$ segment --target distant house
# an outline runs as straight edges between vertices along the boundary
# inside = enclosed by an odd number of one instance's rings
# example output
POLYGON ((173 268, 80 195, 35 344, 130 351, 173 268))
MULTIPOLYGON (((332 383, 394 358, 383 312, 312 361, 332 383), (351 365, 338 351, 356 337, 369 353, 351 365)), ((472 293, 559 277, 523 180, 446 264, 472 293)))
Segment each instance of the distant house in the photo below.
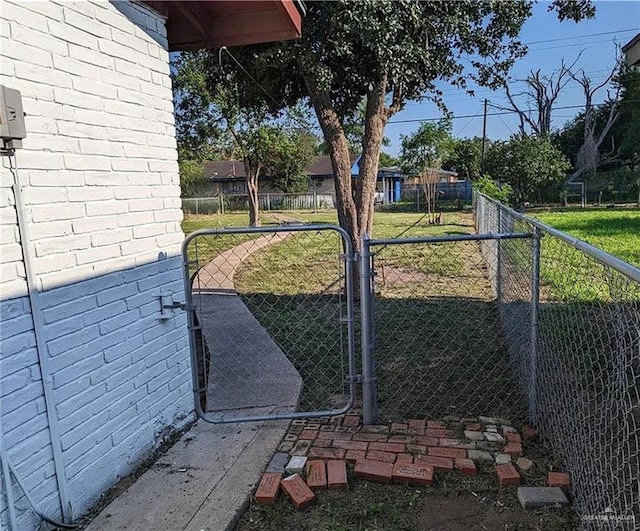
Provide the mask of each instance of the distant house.
POLYGON ((640 65, 640 33, 638 33, 633 39, 622 48, 623 52, 626 56, 627 64, 630 66, 636 66, 640 65))
MULTIPOLYGON (((239 160, 229 161, 209 161, 204 164, 204 175, 211 184, 213 194, 247 194, 246 175, 243 161, 239 160)), ((307 173, 309 180, 309 191, 314 191, 323 194, 331 194, 335 191, 334 182, 334 173, 330 156, 317 156, 307 169, 307 173)), ((259 190, 260 194, 273 193, 282 193, 282 191, 274 187, 272 177, 264 176, 259 179, 259 190)), ((352 157, 353 164, 357 157, 352 157)))
MULTIPOLYGON (((247 194, 246 181, 246 175, 243 161, 239 160, 215 161, 206 162, 204 166, 204 173, 206 178, 211 184, 211 195, 223 194, 228 195, 243 195, 247 194)), ((402 191, 406 185, 418 185, 418 178, 405 175, 399 167, 379 167, 376 185, 376 201, 386 203, 397 202, 401 200, 402 191)), ((309 180, 309 192, 315 192, 319 194, 335 194, 335 176, 330 156, 317 156, 307 169, 307 173, 309 180)), ((264 176, 259 179, 259 194, 283 193, 275 188, 271 177, 264 176)), ((456 172, 439 169, 439 182, 446 183, 458 183, 458 176, 456 172)), ((361 156, 351 156, 351 171, 353 180, 357 179, 360 172, 360 164, 361 156)))

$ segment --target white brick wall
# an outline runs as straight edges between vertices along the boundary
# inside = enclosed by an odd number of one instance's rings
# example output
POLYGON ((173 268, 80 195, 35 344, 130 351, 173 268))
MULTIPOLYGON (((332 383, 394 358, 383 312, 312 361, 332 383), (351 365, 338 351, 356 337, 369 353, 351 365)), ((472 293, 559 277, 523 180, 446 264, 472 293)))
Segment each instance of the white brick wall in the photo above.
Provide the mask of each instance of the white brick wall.
MULTIPOLYGON (((28 135, 17 155, 32 242, 30 248, 44 321, 43 342, 50 363, 55 415, 59 424, 60 442, 50 440, 26 282, 10 175, 5 158, 0 177, 1 250, 0 307, 2 318, 0 369, 1 420, 8 454, 44 509, 59 517, 59 503, 52 458, 52 443, 61 445, 69 496, 76 516, 88 509, 98 496, 129 471, 157 444, 160 433, 191 415, 192 404, 186 321, 182 313, 167 321, 159 321, 159 289, 174 291, 176 300, 184 300, 179 253, 182 238, 177 159, 164 20, 142 6, 127 2, 25 2, 6 0, 0 3, 0 83, 22 92, 28 135)), ((21 529, 33 529, 38 521, 29 510, 19 512, 21 529)), ((0 517, 6 524, 6 509, 0 517)))

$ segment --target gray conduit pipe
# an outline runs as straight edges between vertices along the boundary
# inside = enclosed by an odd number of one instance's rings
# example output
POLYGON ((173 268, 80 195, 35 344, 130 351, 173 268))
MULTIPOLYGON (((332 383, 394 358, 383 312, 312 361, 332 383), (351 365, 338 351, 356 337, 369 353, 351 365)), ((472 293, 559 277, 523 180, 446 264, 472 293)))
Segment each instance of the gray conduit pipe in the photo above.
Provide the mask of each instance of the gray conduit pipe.
POLYGON ((32 262, 31 251, 32 247, 29 232, 29 227, 23 195, 14 155, 9 157, 9 169, 13 176, 13 187, 17 218, 26 275, 27 288, 30 301, 36 346, 41 374, 44 397, 53 454, 54 465, 63 520, 71 522, 71 513, 66 482, 58 423, 55 413, 53 394, 52 378, 49 366, 49 360, 45 342, 45 336, 43 328, 42 315, 38 293, 37 281, 32 262))

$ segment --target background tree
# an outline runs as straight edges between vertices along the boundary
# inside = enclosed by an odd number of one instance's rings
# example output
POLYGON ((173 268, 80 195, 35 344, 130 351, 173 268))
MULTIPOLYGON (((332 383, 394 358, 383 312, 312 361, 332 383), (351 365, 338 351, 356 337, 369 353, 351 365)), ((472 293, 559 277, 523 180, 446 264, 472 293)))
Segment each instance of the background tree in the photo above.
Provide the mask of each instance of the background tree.
POLYGON ((179 161, 179 170, 181 193, 182 197, 196 197, 205 193, 208 182, 204 175, 204 171, 202 162, 190 159, 179 161))
MULTIPOLYGON (((452 152, 443 162, 443 167, 448 170, 457 171, 459 178, 474 180, 480 179, 481 175, 482 146, 483 142, 481 137, 455 139, 452 152)), ((487 141, 487 149, 491 146, 490 141, 487 141)))
MULTIPOLYGON (((453 2, 427 2, 364 0, 357 2, 342 0, 331 2, 310 2, 303 23, 302 40, 234 49, 236 61, 229 64, 228 76, 242 86, 240 104, 255 105, 257 99, 275 109, 280 109, 307 97, 315 110, 332 162, 335 177, 336 203, 340 225, 349 232, 355 248, 359 249, 362 234, 371 230, 378 161, 387 122, 407 101, 428 98, 441 102, 441 93, 436 86, 436 81, 444 81, 463 88, 470 78, 482 86, 497 87, 506 76, 515 59, 525 54, 525 47, 516 39, 521 28, 531 14, 532 2, 523 0, 511 2, 464 0, 453 2), (344 125, 364 101, 365 114, 360 171, 354 190, 352 182, 349 145, 344 125)), ((577 21, 595 14, 590 0, 555 0, 548 5, 561 20, 570 19, 577 21)), ((217 54, 210 52, 207 71, 218 67, 217 54)))
POLYGON ((571 167, 569 162, 556 146, 546 137, 519 135, 514 135, 507 141, 496 141, 489 150, 486 156, 485 167, 489 175, 495 180, 509 184, 513 190, 513 194, 516 204, 521 205, 528 201, 539 199, 544 189, 556 185, 564 183, 567 172, 571 167))
POLYGON ((274 187, 286 193, 294 193, 307 191, 309 186, 309 178, 307 172, 307 168, 314 158, 318 141, 316 136, 305 131, 296 130, 290 131, 280 130, 275 133, 279 137, 274 144, 270 158, 265 165, 264 174, 272 177, 274 187))
POLYGON ((443 159, 447 159, 453 151, 455 142, 451 135, 452 124, 450 120, 445 119, 438 122, 427 122, 421 125, 417 131, 402 138, 401 164, 404 174, 417 176, 425 194, 429 223, 436 223, 436 188, 443 159))
POLYGON ((515 112, 519 119, 519 129, 521 134, 549 135, 552 128, 552 114, 554 106, 562 91, 572 79, 572 69, 580 58, 580 54, 569 67, 562 61, 559 69, 550 75, 543 75, 540 69, 531 72, 524 78, 509 79, 505 81, 504 87, 508 102, 507 106, 495 106, 496 108, 515 112), (520 92, 515 93, 511 87, 514 83, 520 83, 525 86, 520 92))
POLYGON ((383 151, 381 151, 379 158, 379 167, 393 167, 399 165, 399 160, 383 151))

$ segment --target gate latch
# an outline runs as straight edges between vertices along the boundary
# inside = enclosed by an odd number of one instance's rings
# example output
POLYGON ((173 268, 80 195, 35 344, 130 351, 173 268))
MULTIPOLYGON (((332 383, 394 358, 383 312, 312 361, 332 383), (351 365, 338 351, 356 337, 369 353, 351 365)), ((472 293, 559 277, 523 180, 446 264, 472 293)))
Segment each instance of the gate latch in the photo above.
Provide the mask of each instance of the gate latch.
POLYGON ((185 310, 186 306, 184 302, 174 301, 172 292, 161 292, 159 297, 160 303, 160 320, 166 320, 171 318, 175 315, 174 311, 178 309, 185 310))

